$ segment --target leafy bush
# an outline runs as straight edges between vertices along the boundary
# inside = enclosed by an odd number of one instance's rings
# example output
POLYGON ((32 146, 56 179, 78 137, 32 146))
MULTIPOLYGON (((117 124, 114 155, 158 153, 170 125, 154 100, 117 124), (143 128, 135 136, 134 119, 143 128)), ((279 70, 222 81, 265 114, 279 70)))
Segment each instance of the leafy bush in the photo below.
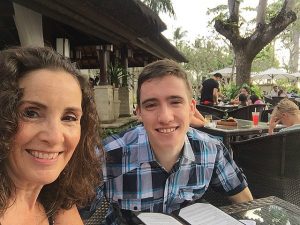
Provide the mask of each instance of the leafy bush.
POLYGON ((252 85, 244 84, 240 86, 235 85, 237 84, 230 83, 223 86, 221 91, 223 95, 224 95, 229 99, 233 99, 238 95, 241 88, 243 87, 247 87, 250 91, 250 93, 248 94, 252 95, 254 94, 261 98, 262 96, 262 92, 259 86, 257 85, 252 85))
POLYGON ((136 121, 134 121, 117 128, 104 128, 102 129, 101 138, 105 138, 114 134, 121 133, 121 132, 133 127, 134 127, 140 124, 140 122, 136 121))

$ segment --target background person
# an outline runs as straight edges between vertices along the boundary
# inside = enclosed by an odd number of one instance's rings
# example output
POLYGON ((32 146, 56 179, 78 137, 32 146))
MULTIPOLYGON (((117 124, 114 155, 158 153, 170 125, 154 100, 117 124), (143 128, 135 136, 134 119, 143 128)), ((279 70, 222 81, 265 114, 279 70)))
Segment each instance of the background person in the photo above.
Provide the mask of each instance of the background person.
POLYGON ((209 105, 218 104, 219 88, 219 83, 217 82, 221 81, 222 77, 223 76, 219 73, 215 73, 212 78, 205 80, 202 84, 201 94, 200 103, 205 105, 209 105))
POLYGON ((277 85, 274 85, 272 90, 271 91, 269 95, 272 97, 278 97, 278 92, 279 90, 277 85))
POLYGON ((100 184, 100 159, 94 152, 95 144, 100 149, 98 137, 98 119, 92 92, 88 83, 72 65, 69 61, 48 48, 16 48, 4 50, 0 53, 0 139, 0 223, 4 225, 17 225, 37 224, 41 225, 56 224, 62 224, 83 225, 82 221, 75 205, 81 205, 94 196, 94 188, 100 184))
POLYGON ((264 103, 258 96, 254 94, 255 95, 252 95, 250 96, 251 104, 264 104, 264 103))
POLYGON ((298 106, 292 101, 286 98, 284 98, 275 106, 271 115, 271 117, 269 127, 269 134, 273 134, 276 125, 280 123, 286 126, 287 127, 282 129, 278 132, 282 132, 290 130, 299 129, 300 129, 300 111, 298 106))
POLYGON ((239 98, 240 94, 242 94, 246 96, 247 98, 247 106, 250 102, 250 91, 248 87, 245 86, 241 88, 238 95, 233 99, 229 102, 232 104, 236 104, 237 106, 240 102, 239 98))
POLYGON ((242 93, 239 95, 239 101, 238 108, 240 108, 248 105, 248 100, 246 95, 242 93))
MULTIPOLYGON (((253 199, 243 175, 234 162, 229 152, 220 141, 211 137, 205 133, 189 127, 192 118, 195 111, 195 101, 192 97, 192 90, 186 74, 178 64, 170 60, 160 60, 145 66, 138 79, 137 98, 137 116, 143 124, 108 138, 104 140, 104 147, 106 151, 107 159, 104 170, 105 182, 104 192, 108 200, 115 206, 110 209, 106 219, 106 224, 114 224, 118 219, 116 208, 128 211, 145 211, 171 213, 187 204, 201 198, 209 186, 229 197, 232 202, 244 202, 253 199)), ((98 196, 104 196, 100 192, 98 196)))

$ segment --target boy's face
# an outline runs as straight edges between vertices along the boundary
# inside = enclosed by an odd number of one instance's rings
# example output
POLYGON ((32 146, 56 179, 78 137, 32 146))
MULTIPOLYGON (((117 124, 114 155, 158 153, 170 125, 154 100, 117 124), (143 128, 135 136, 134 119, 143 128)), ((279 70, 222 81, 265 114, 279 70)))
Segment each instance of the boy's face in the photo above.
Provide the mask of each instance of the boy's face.
POLYGON ((137 107, 137 114, 139 118, 143 123, 149 138, 150 144, 155 152, 162 151, 168 152, 169 151, 179 151, 182 149, 187 131, 188 130, 191 118, 195 111, 195 101, 189 97, 188 90, 183 79, 170 75, 168 75, 161 78, 155 78, 147 81, 142 84, 140 94, 140 106, 137 107))

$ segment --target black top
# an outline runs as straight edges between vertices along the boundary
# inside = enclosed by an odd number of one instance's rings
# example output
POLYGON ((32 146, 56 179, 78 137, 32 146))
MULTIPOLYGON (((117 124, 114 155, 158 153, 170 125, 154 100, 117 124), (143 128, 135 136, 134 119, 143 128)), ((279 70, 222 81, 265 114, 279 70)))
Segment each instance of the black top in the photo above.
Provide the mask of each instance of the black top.
POLYGON ((213 92, 214 88, 220 89, 219 88, 219 83, 215 80, 212 78, 205 80, 202 84, 201 97, 200 102, 203 103, 206 101, 213 103, 213 92))
POLYGON ((50 217, 49 219, 48 217, 49 225, 54 225, 54 222, 52 217, 50 217))

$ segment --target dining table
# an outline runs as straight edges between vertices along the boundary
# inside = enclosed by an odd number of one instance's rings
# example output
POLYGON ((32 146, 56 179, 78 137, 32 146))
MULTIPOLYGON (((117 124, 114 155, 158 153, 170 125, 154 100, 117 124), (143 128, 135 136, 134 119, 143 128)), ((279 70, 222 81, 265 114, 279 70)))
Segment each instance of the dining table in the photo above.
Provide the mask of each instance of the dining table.
POLYGON ((265 225, 300 225, 300 207, 289 202, 274 196, 270 196, 263 198, 255 199, 248 202, 219 207, 222 211, 228 214, 238 220, 246 224, 265 225))
MULTIPOLYGON (((253 122, 249 120, 235 119, 238 125, 234 126, 222 125, 217 125, 218 121, 219 120, 215 120, 211 123, 202 127, 196 128, 199 130, 214 136, 222 141, 226 148, 232 152, 230 145, 231 142, 234 141, 238 140, 240 138, 246 138, 256 135, 254 136, 259 136, 263 134, 268 133, 268 127, 269 127, 268 123, 264 122, 259 122, 257 126, 253 125, 253 122)), ((276 132, 285 127, 284 125, 278 124, 274 130, 276 132)))
POLYGON ((238 105, 236 104, 220 104, 216 105, 213 105, 212 107, 223 110, 226 111, 224 110, 229 111, 235 109, 239 108, 238 107, 238 105))

